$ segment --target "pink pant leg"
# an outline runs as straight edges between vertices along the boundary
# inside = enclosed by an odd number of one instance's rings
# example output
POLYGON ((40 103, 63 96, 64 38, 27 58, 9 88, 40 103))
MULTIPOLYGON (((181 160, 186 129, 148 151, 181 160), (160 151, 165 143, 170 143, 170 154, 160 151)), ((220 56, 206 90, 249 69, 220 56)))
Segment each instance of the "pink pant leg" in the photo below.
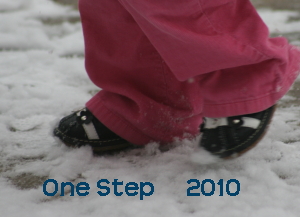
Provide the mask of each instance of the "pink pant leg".
POLYGON ((87 103, 87 107, 92 111, 97 118, 113 131, 122 137, 136 144, 144 144, 150 141, 170 142, 174 137, 183 137, 187 134, 196 134, 203 115, 216 117, 251 113, 262 110, 274 104, 287 90, 295 79, 299 64, 299 53, 296 49, 292 49, 284 38, 269 39, 267 29, 252 6, 248 1, 222 0, 209 1, 205 0, 175 0, 171 1, 163 0, 120 0, 121 4, 115 0, 107 0, 92 2, 80 0, 80 8, 85 37, 86 53, 86 66, 88 74, 94 83, 104 89, 87 103))
POLYGON ((204 99, 203 115, 209 117, 223 117, 258 112, 271 106, 286 93, 299 73, 300 57, 299 50, 289 44, 285 38, 269 38, 269 32, 249 0, 171 0, 144 0, 140 1, 130 0, 119 0, 131 14, 170 68, 178 80, 183 81, 191 77, 200 76, 204 99))
POLYGON ((145 144, 151 141, 170 142, 176 137, 183 137, 197 134, 199 125, 202 120, 201 112, 202 106, 201 90, 197 82, 190 83, 189 81, 180 82, 175 77, 151 43, 132 17, 117 0, 106 0, 96 1, 80 0, 80 6, 85 40, 86 56, 86 69, 92 81, 103 90, 87 102, 87 106, 99 120, 118 135, 135 144, 145 144))

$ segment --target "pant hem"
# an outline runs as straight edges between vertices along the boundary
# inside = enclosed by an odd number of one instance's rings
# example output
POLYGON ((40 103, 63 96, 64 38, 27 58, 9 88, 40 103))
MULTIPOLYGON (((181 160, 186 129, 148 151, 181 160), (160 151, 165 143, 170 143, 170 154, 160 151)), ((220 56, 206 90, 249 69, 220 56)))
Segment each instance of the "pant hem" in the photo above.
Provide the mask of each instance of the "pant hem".
POLYGON ((152 141, 152 139, 146 135, 140 132, 136 129, 129 123, 121 117, 120 117, 116 114, 108 109, 97 97, 93 97, 91 100, 86 103, 86 107, 90 110, 97 119, 101 121, 104 125, 122 138, 133 144, 138 145, 144 145, 152 141))
POLYGON ((219 117, 226 117, 254 113, 262 111, 272 106, 277 103, 277 101, 283 97, 288 91, 297 77, 299 73, 299 69, 298 69, 294 76, 290 76, 283 84, 284 89, 279 90, 278 92, 274 92, 264 96, 258 98, 222 104, 204 104, 203 111, 203 116, 206 117, 218 118, 219 117))

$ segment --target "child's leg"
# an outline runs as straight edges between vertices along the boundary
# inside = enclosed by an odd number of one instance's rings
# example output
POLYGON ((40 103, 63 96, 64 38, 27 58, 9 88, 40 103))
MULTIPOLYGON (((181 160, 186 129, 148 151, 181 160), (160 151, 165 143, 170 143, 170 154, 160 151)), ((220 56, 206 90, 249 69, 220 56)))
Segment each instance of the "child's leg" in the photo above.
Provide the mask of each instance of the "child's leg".
POLYGON ((297 76, 299 71, 300 55, 299 50, 289 45, 286 39, 282 38, 269 39, 269 33, 267 28, 252 5, 249 0, 215 0, 211 1, 205 0, 175 0, 171 1, 165 0, 119 0, 131 14, 170 68, 178 80, 184 81, 189 78, 200 75, 204 98, 204 106, 203 115, 211 117, 223 117, 258 112, 271 106, 286 93, 297 76))
POLYGON ((122 137, 136 144, 144 144, 152 140, 167 142, 176 136, 181 138, 185 132, 195 134, 201 121, 201 115, 203 107, 205 116, 218 117, 251 113, 263 110, 274 104, 288 89, 296 77, 296 72, 299 67, 299 52, 289 46, 285 39, 268 39, 268 31, 249 1, 225 0, 216 0, 212 1, 202 0, 139 0, 105 0, 92 3, 86 0, 81 0, 80 8, 84 30, 86 47, 86 68, 93 82, 104 90, 87 103, 87 106, 101 122, 122 137))
POLYGON ((98 119, 115 133, 129 141, 135 144, 145 144, 151 141, 170 142, 176 137, 182 138, 188 134, 194 135, 198 133, 198 128, 202 120, 201 112, 202 108, 202 96, 199 84, 198 78, 188 81, 178 81, 147 37, 132 17, 117 0, 106 0, 96 1, 80 0, 80 7, 85 38, 86 56, 86 69, 91 79, 95 84, 103 89, 87 103, 87 106, 98 119))

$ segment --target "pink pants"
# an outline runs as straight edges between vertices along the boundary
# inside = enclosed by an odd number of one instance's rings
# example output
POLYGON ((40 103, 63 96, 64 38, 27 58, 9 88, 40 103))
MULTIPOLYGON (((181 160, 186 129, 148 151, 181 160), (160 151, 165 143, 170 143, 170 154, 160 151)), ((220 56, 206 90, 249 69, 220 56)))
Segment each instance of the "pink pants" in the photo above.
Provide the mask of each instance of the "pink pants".
POLYGON ((80 0, 80 8, 85 39, 86 69, 91 80, 103 90, 92 98, 86 105, 99 120, 114 132, 125 139, 133 143, 142 145, 152 141, 157 141, 163 143, 171 142, 175 137, 182 138, 196 135, 203 117, 222 117, 238 115, 261 111, 271 106, 286 93, 298 75, 300 59, 299 50, 290 46, 285 38, 268 38, 269 31, 248 0, 85 0, 80 0))

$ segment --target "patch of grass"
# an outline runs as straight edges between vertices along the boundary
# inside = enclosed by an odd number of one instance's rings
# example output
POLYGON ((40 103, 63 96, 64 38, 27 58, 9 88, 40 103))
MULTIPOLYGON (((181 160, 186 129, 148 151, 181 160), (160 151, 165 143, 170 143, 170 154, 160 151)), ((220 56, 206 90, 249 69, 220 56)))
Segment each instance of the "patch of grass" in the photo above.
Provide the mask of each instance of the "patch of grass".
POLYGON ((261 8, 266 7, 264 8, 269 8, 277 10, 300 10, 300 0, 251 0, 253 3, 257 8, 261 8))
POLYGON ((53 18, 49 17, 45 18, 40 18, 40 20, 41 20, 43 24, 48 25, 59 25, 65 22, 74 23, 81 22, 80 17, 75 16, 73 17, 57 17, 53 18))
POLYGON ((23 190, 28 189, 32 189, 40 187, 48 178, 47 176, 38 176, 31 173, 23 173, 12 177, 8 177, 8 178, 14 186, 15 186, 19 189, 23 190))
POLYGON ((70 5, 75 8, 78 8, 78 0, 53 0, 54 2, 64 5, 70 5))

